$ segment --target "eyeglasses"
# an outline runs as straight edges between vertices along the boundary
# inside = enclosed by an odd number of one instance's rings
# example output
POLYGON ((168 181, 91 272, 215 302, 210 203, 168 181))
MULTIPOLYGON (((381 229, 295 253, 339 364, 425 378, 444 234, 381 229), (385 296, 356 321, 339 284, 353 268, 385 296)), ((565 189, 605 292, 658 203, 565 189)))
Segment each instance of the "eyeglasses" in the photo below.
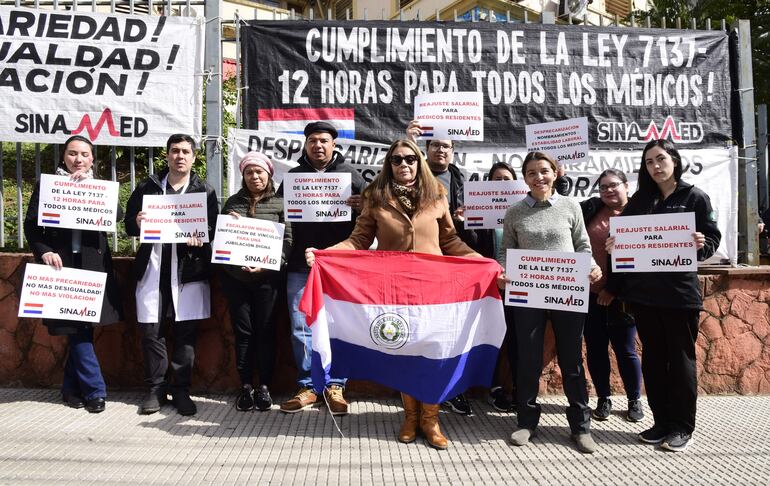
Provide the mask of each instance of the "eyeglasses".
POLYGON ((389 159, 390 163, 394 166, 401 166, 402 162, 406 162, 410 166, 415 164, 419 158, 417 155, 408 155, 404 156, 398 155, 391 155, 389 159))
POLYGON ((443 150, 448 151, 453 149, 453 145, 435 142, 431 142, 429 145, 430 150, 436 150, 434 151, 443 150))
POLYGON ((601 192, 605 192, 612 189, 615 189, 622 184, 623 184, 623 182, 617 181, 615 182, 611 182, 613 183, 599 185, 599 191, 601 192))

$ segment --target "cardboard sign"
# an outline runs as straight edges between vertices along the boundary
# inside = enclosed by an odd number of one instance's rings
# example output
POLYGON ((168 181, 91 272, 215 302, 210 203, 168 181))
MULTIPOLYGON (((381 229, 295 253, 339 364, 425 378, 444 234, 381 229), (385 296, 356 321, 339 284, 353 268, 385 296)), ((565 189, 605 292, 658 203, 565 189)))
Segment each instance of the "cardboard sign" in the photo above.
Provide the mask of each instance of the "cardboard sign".
POLYGON ((102 272, 97 272, 64 267, 59 271, 50 266, 30 263, 26 267, 19 304, 18 317, 57 319, 90 322, 99 322, 101 313, 107 274, 102 272))
POLYGON ((285 224, 245 217, 237 218, 233 216, 223 215, 217 218, 216 235, 212 244, 212 262, 232 265, 254 267, 276 270, 280 270, 285 224))
POLYGON ((419 121, 423 132, 420 139, 439 139, 484 141, 484 105, 483 92, 471 91, 473 92, 451 92, 427 93, 414 96, 414 119, 419 121))
POLYGON ((345 203, 351 195, 352 191, 351 173, 335 173, 331 174, 317 173, 286 173, 283 180, 284 196, 284 210, 286 221, 293 222, 330 222, 351 221, 353 209, 345 203))
POLYGON ((67 177, 47 174, 40 174, 40 185, 38 215, 38 225, 84 230, 108 231, 112 232, 116 231, 116 219, 117 215, 119 183, 117 182, 87 179, 76 182, 67 177))
POLYGON ((509 181, 466 181, 464 185, 464 212, 466 228, 483 229, 502 228, 504 215, 508 208, 515 202, 524 198, 529 190, 528 186, 523 181, 517 180, 509 181))
POLYGON ((141 225, 140 241, 144 243, 182 243, 195 236, 205 242, 209 241, 208 230, 207 197, 205 192, 171 195, 144 195, 143 200, 142 211, 146 212, 146 216, 141 225))
POLYGON ((684 272, 697 271, 697 249, 693 236, 695 229, 695 214, 691 212, 617 217, 610 218, 610 235, 616 237, 612 255, 612 267, 614 272, 684 272))
POLYGON ((557 252, 551 251, 507 249, 506 264, 506 276, 512 281, 506 285, 504 301, 505 305, 588 313, 589 286, 589 277, 591 262, 591 253, 557 252))
POLYGON ((545 152, 554 158, 559 165, 587 162, 589 152, 588 121, 587 117, 583 117, 551 122, 526 125, 526 143, 528 152, 537 151, 545 152))

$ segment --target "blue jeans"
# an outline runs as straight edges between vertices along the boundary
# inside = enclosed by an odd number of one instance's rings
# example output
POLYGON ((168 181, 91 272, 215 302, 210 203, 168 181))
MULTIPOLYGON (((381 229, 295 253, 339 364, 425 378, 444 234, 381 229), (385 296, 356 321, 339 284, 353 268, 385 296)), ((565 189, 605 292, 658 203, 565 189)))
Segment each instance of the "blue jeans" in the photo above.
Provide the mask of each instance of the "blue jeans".
MULTIPOLYGON (((298 372, 297 382, 300 387, 313 387, 311 376, 312 338, 311 328, 306 325, 305 314, 299 310, 299 304, 303 295, 308 276, 308 272, 287 272, 287 296, 291 326, 291 341, 293 353, 298 372)), ((344 387, 346 382, 346 378, 332 378, 327 385, 338 385, 344 387)))
POLYGON ((106 386, 102 376, 99 363, 93 345, 93 327, 85 326, 78 329, 76 333, 68 336, 69 344, 68 355, 65 366, 62 387, 62 393, 79 396, 86 400, 98 398, 106 398, 106 386))
POLYGON ((610 381, 611 368, 608 347, 611 344, 616 357, 617 364, 628 400, 639 400, 642 375, 640 361, 636 351, 636 327, 610 322, 607 307, 597 304, 597 294, 591 293, 589 300, 589 310, 586 321, 584 335, 586 346, 587 365, 598 397, 605 398, 611 396, 610 381))

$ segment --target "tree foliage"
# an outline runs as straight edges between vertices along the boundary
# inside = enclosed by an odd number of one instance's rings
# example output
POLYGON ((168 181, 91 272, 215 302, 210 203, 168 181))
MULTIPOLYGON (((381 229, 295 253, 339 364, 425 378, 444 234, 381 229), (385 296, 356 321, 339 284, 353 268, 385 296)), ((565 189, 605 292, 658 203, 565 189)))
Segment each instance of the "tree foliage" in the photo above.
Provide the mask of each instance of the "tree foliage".
POLYGON ((681 26, 688 29, 694 19, 698 28, 707 28, 707 21, 710 20, 712 29, 721 29, 721 20, 725 19, 728 28, 738 20, 749 20, 751 27, 752 57, 756 105, 770 103, 770 0, 745 0, 741 1, 719 0, 650 0, 651 8, 647 11, 633 11, 628 18, 634 18, 638 24, 643 25, 648 16, 653 26, 662 26, 665 21, 667 27, 674 27, 677 18, 681 19, 681 26))

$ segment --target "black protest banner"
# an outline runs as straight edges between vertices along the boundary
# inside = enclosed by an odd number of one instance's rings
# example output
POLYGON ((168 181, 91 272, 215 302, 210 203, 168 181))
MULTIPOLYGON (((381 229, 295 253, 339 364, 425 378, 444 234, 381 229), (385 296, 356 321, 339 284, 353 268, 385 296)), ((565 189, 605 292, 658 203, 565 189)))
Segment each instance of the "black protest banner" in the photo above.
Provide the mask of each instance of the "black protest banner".
MULTIPOLYGON (((348 137, 386 143, 402 136, 413 113, 413 99, 420 92, 481 91, 485 97, 485 144, 525 145, 525 125, 585 116, 589 118, 591 146, 609 148, 631 148, 644 144, 647 139, 665 137, 684 145, 720 145, 731 136, 728 38, 725 32, 547 25, 539 24, 356 21, 338 22, 252 21, 242 28, 245 85, 244 119, 247 128, 301 132, 303 122, 326 118, 337 122, 348 137)), ((462 120, 462 111, 449 114, 462 120)))

